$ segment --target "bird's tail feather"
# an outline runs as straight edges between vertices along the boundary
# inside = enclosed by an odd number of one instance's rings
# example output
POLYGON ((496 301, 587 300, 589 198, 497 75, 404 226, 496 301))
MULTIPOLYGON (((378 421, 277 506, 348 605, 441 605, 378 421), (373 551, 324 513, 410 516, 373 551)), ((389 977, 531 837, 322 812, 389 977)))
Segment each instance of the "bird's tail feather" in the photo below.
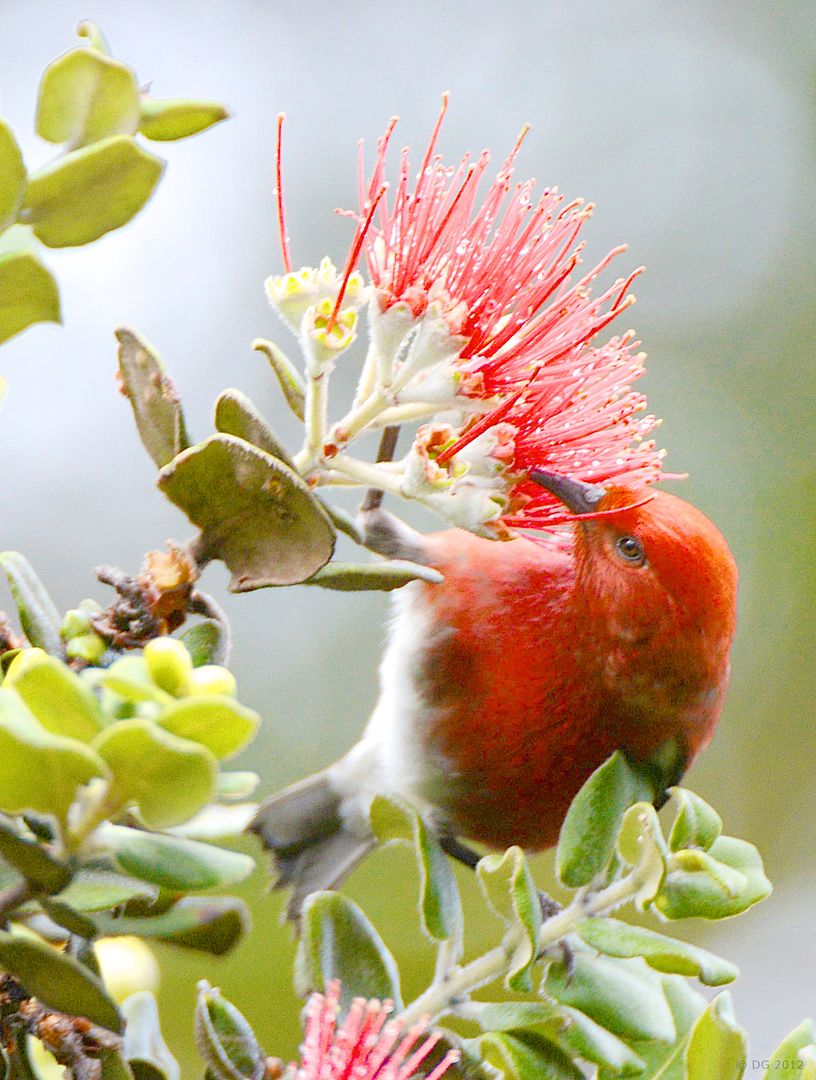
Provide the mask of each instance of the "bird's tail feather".
POLYGON ((306 897, 313 892, 336 887, 373 846, 373 838, 356 836, 345 828, 340 811, 340 798, 330 784, 327 771, 323 771, 293 785, 263 802, 249 828, 259 836, 265 848, 272 852, 278 876, 275 888, 292 887, 287 909, 287 919, 298 921, 306 897))

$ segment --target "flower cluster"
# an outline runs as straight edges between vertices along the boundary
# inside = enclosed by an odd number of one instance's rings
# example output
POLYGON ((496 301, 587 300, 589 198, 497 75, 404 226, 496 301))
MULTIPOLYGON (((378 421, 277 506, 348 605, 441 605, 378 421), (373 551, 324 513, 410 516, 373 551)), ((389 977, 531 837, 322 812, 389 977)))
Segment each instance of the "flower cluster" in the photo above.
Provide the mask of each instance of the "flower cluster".
POLYGON ((631 384, 643 373, 643 357, 631 331, 597 345, 598 334, 634 301, 629 289, 639 270, 593 294, 593 285, 624 248, 616 248, 585 274, 577 274, 584 245, 579 236, 593 209, 579 200, 568 202, 553 188, 535 197, 533 181, 514 182, 513 173, 525 130, 481 198, 478 191, 489 166, 489 154, 448 167, 435 149, 447 104, 447 96, 414 180, 408 150, 403 150, 393 191, 387 183, 387 155, 395 120, 379 140, 373 169, 367 182, 360 149, 360 206, 352 215, 357 228, 342 275, 324 262, 321 271, 291 271, 279 186, 279 213, 287 274, 268 283, 269 298, 299 335, 307 362, 307 441, 295 465, 315 483, 366 483, 421 501, 454 523, 487 535, 502 535, 510 527, 538 528, 563 522, 564 510, 553 496, 528 480, 529 469, 538 468, 594 483, 649 484, 660 477, 661 455, 650 436, 657 422, 631 384), (324 375, 355 337, 357 310, 367 302, 370 343, 354 403, 342 419, 329 425, 324 375), (401 462, 375 467, 349 456, 347 446, 364 430, 408 422, 420 423, 408 455, 401 462), (315 334, 333 344, 315 357, 315 334), (366 288, 356 266, 363 259, 371 284, 366 288))
MULTIPOLYGON (((362 998, 355 999, 344 1020, 340 1021, 340 983, 335 981, 328 984, 325 994, 314 993, 307 1002, 305 1035, 301 1050, 301 1063, 295 1074, 296 1080, 339 1080, 350 1077, 360 1080, 410 1080, 418 1075, 419 1070, 441 1038, 439 1033, 428 1033, 427 1025, 422 1023, 407 1027, 398 1019, 389 1019, 393 1007, 390 1002, 368 1001, 362 998)), ((457 1051, 449 1051, 437 1065, 426 1075, 425 1080, 438 1080, 458 1058, 457 1051)))

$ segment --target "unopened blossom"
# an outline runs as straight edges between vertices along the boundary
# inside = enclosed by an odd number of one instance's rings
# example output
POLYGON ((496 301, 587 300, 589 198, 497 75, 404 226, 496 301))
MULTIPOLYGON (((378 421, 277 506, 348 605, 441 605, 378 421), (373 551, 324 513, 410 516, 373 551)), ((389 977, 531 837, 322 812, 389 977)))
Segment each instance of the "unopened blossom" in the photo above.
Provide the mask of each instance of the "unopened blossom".
MULTIPOLYGON (((313 993, 306 1006, 306 1026, 299 1067, 295 1074, 296 1080, 408 1080, 421 1075, 418 1071, 441 1038, 438 1032, 429 1032, 426 1024, 422 1023, 407 1027, 398 1019, 388 1019, 394 1008, 390 1002, 368 1001, 362 998, 355 999, 344 1019, 339 1020, 341 991, 339 982, 335 981, 328 984, 325 994, 313 993)), ((449 1051, 438 1065, 426 1074, 425 1080, 439 1080, 459 1057, 455 1051, 449 1051)))

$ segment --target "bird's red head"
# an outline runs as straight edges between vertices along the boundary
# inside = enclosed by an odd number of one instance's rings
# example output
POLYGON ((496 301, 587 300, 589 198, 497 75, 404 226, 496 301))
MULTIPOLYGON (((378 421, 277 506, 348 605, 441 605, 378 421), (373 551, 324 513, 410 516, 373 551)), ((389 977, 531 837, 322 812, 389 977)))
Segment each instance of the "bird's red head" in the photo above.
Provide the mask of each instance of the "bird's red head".
MULTIPOLYGON (((723 535, 705 515, 688 503, 662 490, 615 485, 601 487, 534 470, 530 477, 556 495, 576 515, 575 544, 576 586, 572 594, 593 627, 609 682, 634 704, 647 693, 650 714, 676 714, 683 695, 705 707, 708 689, 722 698, 727 681, 728 657, 735 627, 737 580, 736 565, 723 535)), ((710 733, 701 733, 702 744, 710 733)))

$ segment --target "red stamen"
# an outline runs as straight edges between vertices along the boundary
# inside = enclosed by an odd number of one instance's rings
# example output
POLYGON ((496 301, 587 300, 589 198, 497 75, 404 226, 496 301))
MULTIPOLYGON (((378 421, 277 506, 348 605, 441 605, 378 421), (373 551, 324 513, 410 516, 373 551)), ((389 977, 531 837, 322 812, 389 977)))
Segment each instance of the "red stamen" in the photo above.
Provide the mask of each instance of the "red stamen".
POLYGON ((349 279, 354 270, 359 257, 366 234, 371 225, 374 214, 380 201, 388 189, 388 183, 383 183, 370 206, 363 224, 359 227, 345 264, 341 284, 336 301, 327 325, 327 333, 331 333, 334 327, 348 285, 349 279))
POLYGON ((286 229, 281 160, 282 156, 282 131, 285 113, 281 112, 277 117, 276 160, 276 194, 280 240, 285 273, 292 273, 292 265, 290 256, 288 234, 286 229))

